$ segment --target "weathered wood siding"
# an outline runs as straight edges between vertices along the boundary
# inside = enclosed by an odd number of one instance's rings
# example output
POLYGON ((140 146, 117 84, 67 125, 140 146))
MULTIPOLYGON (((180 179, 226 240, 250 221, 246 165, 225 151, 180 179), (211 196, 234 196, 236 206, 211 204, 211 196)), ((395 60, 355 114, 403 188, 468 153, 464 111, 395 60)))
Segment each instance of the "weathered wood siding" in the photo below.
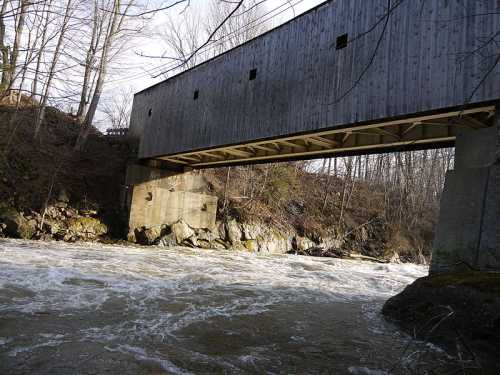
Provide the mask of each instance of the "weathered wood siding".
MULTIPOLYGON (((392 14, 376 57, 363 78, 341 102, 334 102, 350 88, 369 63, 384 25, 384 20, 371 32, 361 36, 385 15, 387 0, 336 0, 323 5, 260 37, 190 70, 136 94, 131 121, 131 134, 143 134, 138 155, 145 158, 312 131, 459 106, 467 100, 495 61, 492 43, 475 54, 468 53, 482 46, 487 39, 500 29, 500 8, 497 0, 472 0, 456 1, 434 0, 405 0, 392 14), (337 36, 348 33, 350 42, 346 48, 337 50, 335 46, 337 36), (257 79, 249 81, 250 69, 257 69, 257 79), (199 99, 193 100, 194 90, 199 90, 199 99)), ((500 63, 491 73, 472 98, 471 104, 500 99, 500 63)))

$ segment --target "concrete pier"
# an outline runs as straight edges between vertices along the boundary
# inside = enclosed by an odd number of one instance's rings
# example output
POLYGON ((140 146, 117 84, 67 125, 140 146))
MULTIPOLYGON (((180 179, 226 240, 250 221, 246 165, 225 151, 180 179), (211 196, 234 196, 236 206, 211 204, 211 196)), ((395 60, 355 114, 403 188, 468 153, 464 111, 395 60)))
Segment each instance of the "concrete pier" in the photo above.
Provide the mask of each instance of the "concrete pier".
POLYGON ((458 271, 473 270, 500 270, 500 118, 497 113, 493 127, 476 130, 465 131, 457 137, 456 144, 455 165, 454 170, 447 173, 445 185, 441 202, 441 208, 438 227, 433 247, 433 252, 430 274, 458 271))
POLYGON ((133 240, 135 230, 144 227, 148 228, 165 225, 170 225, 178 221, 182 220, 192 228, 199 228, 214 229, 217 209, 217 197, 207 192, 207 185, 200 171, 193 171, 177 172, 140 165, 133 164, 128 167, 126 183, 128 188, 127 201, 129 216, 129 239, 133 240))

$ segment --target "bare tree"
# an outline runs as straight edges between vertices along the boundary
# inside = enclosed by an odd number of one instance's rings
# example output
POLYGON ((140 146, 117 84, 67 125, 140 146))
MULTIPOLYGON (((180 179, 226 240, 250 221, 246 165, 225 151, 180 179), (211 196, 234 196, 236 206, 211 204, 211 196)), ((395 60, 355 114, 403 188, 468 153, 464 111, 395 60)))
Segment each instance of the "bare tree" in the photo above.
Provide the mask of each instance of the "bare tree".
POLYGON ((8 94, 13 84, 18 59, 21 40, 25 25, 25 19, 27 10, 30 4, 30 0, 20 0, 20 4, 18 12, 15 14, 14 23, 15 23, 14 30, 14 36, 12 49, 7 45, 5 43, 5 21, 4 19, 7 1, 6 0, 2 3, 0 26, 0 47, 2 51, 2 77, 0 85, 0 90, 3 96, 8 94))
POLYGON ((220 54, 227 50, 235 47, 267 31, 268 27, 265 23, 258 22, 262 17, 264 13, 264 8, 261 1, 253 0, 245 1, 238 12, 226 20, 227 16, 232 11, 232 5, 228 2, 213 0, 210 2, 208 16, 206 22, 206 30, 207 34, 212 34, 216 29, 213 48, 213 54, 220 54))
POLYGON ((40 103, 35 122, 35 128, 34 137, 37 138, 38 137, 41 125, 45 117, 45 112, 48 98, 55 72, 60 56, 61 50, 63 46, 65 35, 68 30, 68 26, 71 18, 72 8, 72 0, 68 0, 65 11, 63 20, 60 26, 60 30, 57 41, 48 73, 40 103))
POLYGON ((95 70, 95 65, 99 43, 104 30, 104 23, 100 21, 104 15, 100 12, 98 0, 94 0, 93 2, 91 22, 91 36, 85 57, 83 79, 80 96, 80 99, 77 112, 77 117, 80 122, 83 123, 89 99, 89 93, 91 92, 92 76, 92 71, 95 70))
POLYGON ((124 32, 124 23, 126 18, 134 4, 134 0, 131 0, 127 3, 123 3, 122 0, 111 0, 111 5, 108 11, 109 17, 102 18, 106 23, 101 52, 99 58, 99 62, 96 73, 96 78, 94 90, 90 102, 89 107, 86 113, 75 147, 76 150, 82 150, 92 126, 93 122, 102 93, 104 86, 110 61, 113 56, 112 49, 117 41, 124 32))
POLYGON ((131 90, 128 90, 112 96, 109 101, 104 100, 102 107, 102 111, 107 121, 107 122, 111 124, 111 128, 115 129, 128 128, 131 110, 132 110, 132 106, 133 94, 131 90))
POLYGON ((186 62, 182 69, 188 69, 196 65, 207 58, 200 53, 189 59, 190 54, 202 43, 202 39, 205 37, 198 11, 196 10, 185 11, 178 17, 174 18, 171 16, 168 17, 165 27, 160 31, 160 37, 166 45, 168 53, 172 56, 172 60, 180 62, 186 62))

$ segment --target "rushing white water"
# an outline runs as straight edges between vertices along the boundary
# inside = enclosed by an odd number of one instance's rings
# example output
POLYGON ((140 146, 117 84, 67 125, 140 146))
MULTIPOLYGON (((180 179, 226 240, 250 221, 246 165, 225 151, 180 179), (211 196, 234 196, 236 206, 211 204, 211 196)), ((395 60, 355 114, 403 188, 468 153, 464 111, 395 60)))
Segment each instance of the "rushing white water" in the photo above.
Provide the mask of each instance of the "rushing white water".
MULTIPOLYGON (((114 373, 118 374, 259 373, 331 373, 376 374, 403 373, 411 360, 405 347, 409 339, 381 317, 380 310, 384 301, 427 272, 426 267, 414 265, 377 264, 334 259, 291 256, 262 256, 240 252, 131 247, 0 240, 0 373, 114 373)), ((418 342, 412 353, 426 351, 427 361, 446 361, 446 354, 418 342)))

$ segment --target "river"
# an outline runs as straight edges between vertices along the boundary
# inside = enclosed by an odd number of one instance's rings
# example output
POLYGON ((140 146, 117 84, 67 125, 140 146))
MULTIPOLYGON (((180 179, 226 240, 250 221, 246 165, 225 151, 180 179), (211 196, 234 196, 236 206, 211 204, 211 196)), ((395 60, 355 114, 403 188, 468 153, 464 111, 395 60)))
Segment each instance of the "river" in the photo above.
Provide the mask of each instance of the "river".
POLYGON ((379 264, 357 261, 296 256, 263 256, 249 253, 178 248, 173 249, 0 240, 0 374, 331 374, 423 374, 430 369, 448 369, 454 362, 444 352, 429 344, 413 341, 379 314, 384 301, 427 272, 426 267, 409 264, 379 264))

